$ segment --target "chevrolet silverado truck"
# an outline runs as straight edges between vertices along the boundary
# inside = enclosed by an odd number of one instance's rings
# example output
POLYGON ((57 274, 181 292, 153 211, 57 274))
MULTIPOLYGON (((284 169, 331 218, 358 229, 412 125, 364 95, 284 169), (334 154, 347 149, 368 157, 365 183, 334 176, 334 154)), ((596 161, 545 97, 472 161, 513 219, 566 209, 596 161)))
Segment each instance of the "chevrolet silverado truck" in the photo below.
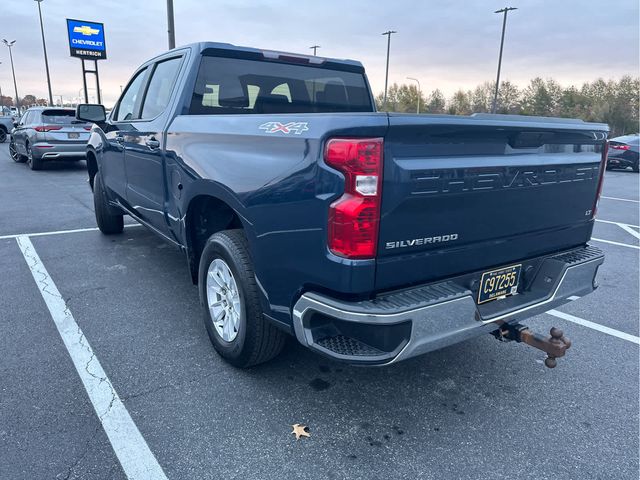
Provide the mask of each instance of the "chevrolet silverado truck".
POLYGON ((568 119, 479 114, 460 116, 377 113, 363 66, 359 62, 261 50, 220 43, 197 43, 164 53, 138 67, 107 119, 102 105, 80 104, 76 118, 94 123, 86 154, 98 228, 107 236, 123 232, 123 215, 129 215, 184 252, 192 280, 198 285, 204 324, 215 349, 230 363, 243 368, 271 359, 280 352, 289 334, 314 351, 334 359, 361 365, 386 365, 491 332, 499 339, 524 342, 545 351, 551 368, 571 343, 555 328, 549 337, 534 333, 518 322, 594 291, 603 253, 589 243, 606 164, 608 126, 568 119))

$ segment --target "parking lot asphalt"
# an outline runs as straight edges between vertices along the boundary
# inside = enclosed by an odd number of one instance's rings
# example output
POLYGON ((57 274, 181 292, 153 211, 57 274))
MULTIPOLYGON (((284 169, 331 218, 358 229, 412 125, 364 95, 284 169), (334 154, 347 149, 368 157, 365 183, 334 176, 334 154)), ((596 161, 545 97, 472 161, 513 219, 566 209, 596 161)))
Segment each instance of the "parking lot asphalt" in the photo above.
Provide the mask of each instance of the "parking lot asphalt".
MULTIPOLYGON (((543 334, 553 325, 562 328, 574 344, 554 370, 543 367, 544 353, 519 344, 498 342, 488 335, 386 368, 357 368, 325 360, 291 341, 282 355, 269 363, 242 372, 223 362, 211 347, 199 314, 197 289, 191 283, 183 255, 142 227, 128 228, 120 236, 106 237, 94 230, 30 237, 36 251, 114 389, 168 479, 270 479, 293 478, 348 479, 559 479, 637 479, 639 466, 639 345, 638 281, 640 244, 640 232, 638 174, 607 171, 593 243, 607 253, 599 274, 600 288, 591 295, 561 307, 559 311, 627 335, 626 339, 546 313, 524 322, 543 334), (290 432, 292 423, 308 424, 312 437, 296 441, 290 432)), ((127 476, 78 373, 14 235, 95 227, 84 163, 54 165, 38 173, 10 160, 6 143, 0 151, 0 479, 119 479, 127 476)))

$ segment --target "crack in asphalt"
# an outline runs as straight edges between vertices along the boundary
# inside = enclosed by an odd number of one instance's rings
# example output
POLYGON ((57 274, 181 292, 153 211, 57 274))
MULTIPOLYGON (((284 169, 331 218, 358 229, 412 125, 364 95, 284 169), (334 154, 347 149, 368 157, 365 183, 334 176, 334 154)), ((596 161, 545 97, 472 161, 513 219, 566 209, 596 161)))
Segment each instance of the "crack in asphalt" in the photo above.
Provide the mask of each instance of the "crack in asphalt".
MULTIPOLYGON (((31 270, 36 272, 40 277, 37 281, 41 286, 41 291, 63 302, 64 306, 63 314, 66 319, 73 319, 67 302, 61 294, 49 290, 53 282, 49 282, 50 278, 48 274, 37 268, 39 262, 35 255, 31 252, 31 248, 22 244, 20 238, 17 238, 18 243, 23 247, 24 255, 31 270)), ((103 423, 104 419, 110 412, 117 397, 117 395, 111 383, 105 375, 98 375, 91 370, 91 364, 95 357, 95 353, 91 348, 89 344, 84 342, 85 336, 80 326, 76 324, 77 328, 78 339, 77 343, 91 356, 85 365, 85 371, 93 378, 98 380, 99 384, 106 382, 109 388, 111 398, 106 411, 97 414, 101 424, 103 423)))
POLYGON ((152 388, 135 393, 120 397, 122 401, 139 398, 145 397, 157 393, 157 392, 171 388, 175 389, 186 385, 200 382, 205 380, 211 377, 218 372, 210 372, 201 377, 189 379, 183 381, 177 382, 171 382, 164 384, 152 388))

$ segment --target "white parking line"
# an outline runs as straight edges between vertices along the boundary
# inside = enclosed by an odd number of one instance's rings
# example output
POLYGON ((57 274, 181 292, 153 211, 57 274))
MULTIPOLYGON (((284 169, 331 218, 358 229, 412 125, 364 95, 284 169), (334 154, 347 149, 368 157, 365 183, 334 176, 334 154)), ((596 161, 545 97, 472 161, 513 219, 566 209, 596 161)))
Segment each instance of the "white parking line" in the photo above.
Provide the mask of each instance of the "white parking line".
POLYGON ((640 250, 640 246, 633 245, 624 243, 618 242, 592 237, 591 240, 604 243, 631 248, 640 250))
MULTIPOLYGON (((53 231, 32 233, 22 234, 15 234, 0 236, 0 240, 7 239, 16 239, 20 237, 35 237, 55 235, 75 233, 94 231, 98 231, 98 227, 88 227, 90 228, 85 228, 66 230, 53 231)), ((128 224, 123 226, 126 228, 138 227, 143 226, 140 224, 128 224)))
POLYGON ((546 313, 573 323, 581 325, 591 329, 596 330, 609 335, 640 345, 640 337, 628 334, 590 321, 562 312, 555 310, 548 310, 546 313))
POLYGON ((594 221, 601 223, 605 223, 609 224, 618 225, 619 226, 624 225, 628 227, 636 228, 640 228, 640 226, 636 225, 619 222, 612 221, 599 219, 597 219, 594 221))
POLYGON ((628 233, 640 240, 640 233, 637 232, 630 227, 633 227, 628 225, 622 224, 617 225, 628 233))
POLYGON ((640 201, 638 200, 627 199, 614 197, 605 196, 601 196, 601 198, 612 200, 623 201, 627 202, 640 203, 640 201))
POLYGON ((69 309, 34 248, 33 244, 27 236, 17 236, 16 240, 26 262, 37 285, 82 382, 97 415, 119 461, 128 479, 166 480, 167 477, 136 426, 102 367, 84 334, 76 322, 69 309))
POLYGON ((597 222, 616 225, 617 226, 633 236, 640 240, 640 233, 636 232, 633 228, 640 228, 639 226, 618 222, 604 220, 600 220, 596 219, 596 223, 597 222))

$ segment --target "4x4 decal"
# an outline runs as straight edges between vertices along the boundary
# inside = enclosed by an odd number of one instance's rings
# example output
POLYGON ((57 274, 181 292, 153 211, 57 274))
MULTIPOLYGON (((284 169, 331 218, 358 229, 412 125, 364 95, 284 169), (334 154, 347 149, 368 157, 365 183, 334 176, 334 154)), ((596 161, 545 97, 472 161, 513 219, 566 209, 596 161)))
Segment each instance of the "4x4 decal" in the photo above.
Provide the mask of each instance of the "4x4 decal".
POLYGON ((284 134, 289 134, 293 132, 298 135, 308 130, 309 130, 307 122, 290 122, 285 124, 278 122, 267 122, 259 126, 259 129, 265 130, 266 133, 276 133, 280 132, 284 134))

